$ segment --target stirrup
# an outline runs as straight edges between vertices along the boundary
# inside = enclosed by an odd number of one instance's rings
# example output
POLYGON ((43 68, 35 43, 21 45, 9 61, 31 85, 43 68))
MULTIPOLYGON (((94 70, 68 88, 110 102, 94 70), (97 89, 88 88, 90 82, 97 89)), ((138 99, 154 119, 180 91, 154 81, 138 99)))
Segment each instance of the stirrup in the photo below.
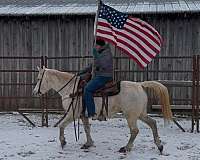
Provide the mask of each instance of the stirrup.
POLYGON ((92 117, 91 115, 92 120, 97 120, 98 118, 96 112, 92 117))

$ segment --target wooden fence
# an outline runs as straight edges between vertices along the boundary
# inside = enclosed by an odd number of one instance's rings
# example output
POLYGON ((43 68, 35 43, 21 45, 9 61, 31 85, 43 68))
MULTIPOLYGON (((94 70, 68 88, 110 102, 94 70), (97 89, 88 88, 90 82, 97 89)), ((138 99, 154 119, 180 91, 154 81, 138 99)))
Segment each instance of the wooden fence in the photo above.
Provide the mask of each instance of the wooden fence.
MULTIPOLYGON (((84 56, 54 57, 45 57, 0 57, 1 64, 0 65, 0 77, 1 75, 0 83, 1 87, 0 94, 0 110, 15 110, 19 107, 26 108, 42 108, 37 104, 40 102, 36 102, 32 96, 32 91, 34 86, 36 82, 37 72, 36 66, 40 66, 45 63, 49 68, 53 68, 64 71, 71 72, 75 73, 79 71, 92 61, 92 57, 88 56, 84 56)), ((192 81, 192 56, 190 57, 159 57, 155 59, 152 63, 151 67, 148 67, 143 70, 132 70, 131 65, 132 61, 126 57, 114 57, 114 76, 115 80, 127 80, 136 81, 155 80, 159 80, 163 83, 168 87, 171 99, 171 104, 178 105, 191 105, 192 91, 192 84, 188 83, 192 81), (173 63, 171 70, 165 70, 162 64, 167 64, 168 60, 172 65, 173 63), (176 69, 177 63, 176 65, 177 60, 184 64, 183 69, 176 69), (126 67, 121 64, 126 64, 126 67), (186 64, 188 69, 186 70, 186 64)), ((58 102, 50 99, 48 104, 50 108, 59 109, 61 108, 58 102)))
MULTIPOLYGON (((62 110, 61 100, 59 95, 52 98, 48 97, 48 94, 41 98, 35 97, 32 96, 32 91, 36 83, 37 72, 36 66, 45 66, 68 72, 72 72, 75 73, 79 71, 92 61, 92 56, 86 56, 52 57, 42 56, 40 57, 0 57, 1 64, 0 65, 0 73, 1 77, 0 82, 1 87, 0 94, 0 111, 17 111, 21 114, 31 123, 33 123, 22 113, 27 112, 38 112, 42 113, 42 125, 48 126, 48 113, 60 111, 62 110)), ((192 122, 193 130, 195 124, 199 123, 199 113, 198 86, 199 64, 199 56, 189 56, 185 57, 157 57, 152 63, 151 67, 148 67, 143 70, 138 69, 133 71, 131 67, 131 60, 126 57, 114 57, 114 76, 115 80, 129 80, 136 81, 155 80, 159 81, 168 87, 169 90, 172 108, 176 112, 186 112, 192 115, 192 122), (172 64, 171 70, 164 70, 162 64, 167 64, 168 61, 176 66, 174 68, 172 64), (176 69, 177 61, 181 61, 181 64, 188 65, 182 69, 176 69), (122 65, 122 64, 127 64, 125 70, 122 65)), ((160 109, 156 99, 154 99, 153 94, 149 93, 152 97, 150 99, 150 108, 147 108, 150 112, 155 109, 160 109)), ((51 90, 49 94, 53 94, 51 90)))

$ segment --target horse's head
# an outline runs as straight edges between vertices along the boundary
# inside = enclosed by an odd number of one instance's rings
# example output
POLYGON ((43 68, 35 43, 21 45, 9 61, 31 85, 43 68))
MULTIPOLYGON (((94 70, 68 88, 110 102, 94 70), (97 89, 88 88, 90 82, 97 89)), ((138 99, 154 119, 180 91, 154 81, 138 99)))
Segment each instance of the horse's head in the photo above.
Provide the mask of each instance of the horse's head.
POLYGON ((40 95, 46 93, 50 88, 48 87, 47 72, 46 74, 47 70, 44 66, 42 67, 43 68, 37 67, 39 72, 37 78, 37 83, 33 91, 33 94, 36 95, 40 95))

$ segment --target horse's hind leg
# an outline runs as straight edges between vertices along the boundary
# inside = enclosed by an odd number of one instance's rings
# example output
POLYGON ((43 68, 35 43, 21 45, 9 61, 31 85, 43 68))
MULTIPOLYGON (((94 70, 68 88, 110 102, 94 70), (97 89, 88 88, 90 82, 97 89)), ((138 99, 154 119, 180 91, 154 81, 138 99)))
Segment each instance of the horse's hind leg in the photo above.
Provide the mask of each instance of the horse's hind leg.
POLYGON ((90 132, 90 128, 89 119, 83 116, 82 115, 81 120, 82 120, 85 132, 87 141, 86 142, 81 148, 82 149, 86 149, 92 146, 93 146, 94 143, 91 137, 90 132))
POLYGON ((130 129, 130 133, 131 135, 129 140, 126 146, 125 146, 121 148, 120 148, 119 152, 124 153, 130 151, 133 146, 133 143, 136 137, 139 132, 139 130, 137 126, 137 121, 136 117, 130 116, 131 117, 127 117, 127 122, 130 129))
POLYGON ((161 145, 161 142, 159 138, 157 128, 156 121, 147 115, 143 116, 141 116, 140 119, 141 120, 147 124, 152 130, 154 139, 154 142, 157 146, 161 154, 162 154, 163 149, 163 145, 161 145))

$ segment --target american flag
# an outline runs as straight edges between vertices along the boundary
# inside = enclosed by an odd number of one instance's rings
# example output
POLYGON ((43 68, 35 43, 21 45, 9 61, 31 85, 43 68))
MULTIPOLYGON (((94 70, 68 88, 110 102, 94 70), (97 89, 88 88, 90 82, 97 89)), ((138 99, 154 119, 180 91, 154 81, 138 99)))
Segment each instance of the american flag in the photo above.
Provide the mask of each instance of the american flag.
POLYGON ((120 12, 111 7, 106 5, 100 1, 99 12, 97 19, 96 30, 96 38, 100 38, 112 43, 116 46, 121 49, 134 60, 139 64, 139 66, 143 68, 147 66, 148 62, 149 64, 153 58, 160 52, 162 39, 158 32, 150 25, 147 23, 137 18, 130 17, 128 14, 120 12))

